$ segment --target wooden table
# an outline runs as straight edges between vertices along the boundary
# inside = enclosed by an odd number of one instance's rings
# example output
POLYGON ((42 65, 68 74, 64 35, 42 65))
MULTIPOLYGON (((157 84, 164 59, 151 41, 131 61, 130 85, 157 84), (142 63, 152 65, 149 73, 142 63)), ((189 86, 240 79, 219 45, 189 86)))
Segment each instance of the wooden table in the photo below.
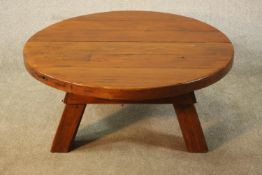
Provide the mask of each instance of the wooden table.
POLYGON ((177 115, 188 152, 207 152, 208 149, 194 104, 196 102, 194 91, 214 83, 223 77, 231 68, 233 61, 233 45, 224 34, 212 26, 191 18, 165 13, 137 11, 116 11, 82 16, 69 19, 50 26, 37 33, 28 40, 24 48, 24 59, 25 65, 30 74, 43 83, 66 92, 64 101, 66 105, 52 145, 51 152, 70 152, 71 145, 77 132, 78 127, 87 104, 142 103, 150 103, 173 104, 177 115))

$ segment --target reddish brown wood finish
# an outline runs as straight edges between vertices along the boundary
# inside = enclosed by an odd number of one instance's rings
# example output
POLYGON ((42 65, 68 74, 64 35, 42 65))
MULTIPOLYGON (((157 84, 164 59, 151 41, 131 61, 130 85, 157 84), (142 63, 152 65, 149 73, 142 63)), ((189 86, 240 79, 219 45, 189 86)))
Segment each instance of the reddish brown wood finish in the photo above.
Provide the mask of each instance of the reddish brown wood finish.
POLYGON ((194 104, 184 104, 180 105, 176 104, 174 106, 183 136, 187 149, 189 152, 202 153, 207 152, 208 148, 205 139, 202 129, 194 104))
POLYGON ((64 101, 67 104, 117 104, 121 103, 132 104, 191 104, 196 102, 196 100, 193 92, 190 93, 181 95, 173 97, 160 99, 148 100, 138 100, 134 101, 130 100, 111 100, 85 96, 68 93, 66 95, 64 101))
POLYGON ((25 45, 24 50, 24 59, 27 70, 37 79, 46 84, 69 93, 106 99, 133 101, 167 98, 191 92, 197 89, 205 87, 219 80, 230 70, 233 60, 233 46, 227 37, 221 32, 212 26, 191 18, 171 14, 155 12, 127 11, 120 11, 118 12, 109 12, 83 16, 78 17, 66 20, 50 26, 31 37, 25 45))
POLYGON ((64 100, 66 106, 56 133, 51 152, 68 152, 75 135, 85 108, 85 104, 146 103, 169 103, 174 105, 188 151, 193 152, 204 152, 208 150, 200 123, 194 105, 195 101, 194 91, 210 85, 225 76, 232 66, 234 52, 232 44, 224 34, 217 29, 203 22, 190 18, 172 14, 154 12, 132 11, 119 11, 94 14, 72 18, 50 26, 37 33, 28 40, 24 48, 24 63, 30 74, 40 81, 55 88, 65 91, 67 94, 64 100))
POLYGON ((64 102, 66 106, 63 114, 52 145, 51 152, 66 152, 70 151, 71 146, 76 133, 84 111, 86 104, 109 104, 128 103, 132 103, 166 104, 173 104, 176 110, 177 116, 187 148, 188 152, 207 152, 208 150, 203 133, 194 105, 196 102, 195 96, 193 92, 170 98, 153 100, 135 101, 110 100, 84 96, 67 93, 65 97, 64 102))
POLYGON ((53 142, 51 150, 51 152, 69 152, 71 148, 72 143, 77 132, 81 119, 85 109, 86 104, 78 104, 76 105, 66 104, 63 114, 56 132, 53 142))

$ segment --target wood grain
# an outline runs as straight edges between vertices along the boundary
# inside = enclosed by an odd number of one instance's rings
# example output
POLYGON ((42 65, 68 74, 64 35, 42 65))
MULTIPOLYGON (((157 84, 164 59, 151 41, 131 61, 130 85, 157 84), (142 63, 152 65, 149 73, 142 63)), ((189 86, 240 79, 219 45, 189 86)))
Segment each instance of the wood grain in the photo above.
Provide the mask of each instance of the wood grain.
POLYGON ((193 152, 207 152, 208 150, 194 104, 196 100, 193 91, 210 85, 225 76, 232 66, 234 51, 232 44, 228 38, 216 28, 198 20, 173 14, 139 11, 116 11, 87 15, 68 19, 48 27, 38 32, 27 41, 24 48, 24 63, 30 74, 40 81, 55 88, 65 91, 67 95, 64 100, 66 106, 56 133, 51 150, 53 152, 68 152, 75 136, 85 108, 86 104, 145 103, 170 103, 174 105, 182 132, 188 151, 193 152))
POLYGON ((202 129, 194 104, 174 104, 174 106, 177 116, 184 140, 188 151, 191 152, 199 153, 208 152, 208 148, 205 139, 202 129))
POLYGON ((65 109, 60 122, 52 145, 51 152, 56 152, 61 153, 70 151, 82 117, 86 104, 117 104, 121 103, 126 104, 132 104, 136 103, 139 104, 143 103, 152 104, 173 104, 175 108, 177 115, 181 128, 183 135, 188 151, 193 152, 206 152, 207 148, 201 126, 198 119, 196 111, 193 104, 197 102, 193 91, 189 93, 173 97, 162 99, 147 100, 137 101, 127 100, 129 101, 121 100, 111 100, 79 95, 75 94, 67 93, 63 101, 66 105, 65 109))
POLYGON ((123 100, 145 100, 167 98, 182 94, 188 93, 207 86, 221 79, 231 68, 233 61, 233 46, 227 37, 221 32, 215 28, 200 21, 191 18, 170 14, 154 12, 130 11, 120 11, 118 12, 108 12, 82 16, 69 19, 50 26, 37 33, 29 39, 24 48, 24 60, 27 70, 37 79, 46 84, 69 93, 78 94, 84 96, 92 96, 97 98, 123 100))
POLYGON ((195 92, 190 92, 190 93, 177 96, 173 97, 165 98, 161 99, 147 100, 138 100, 140 101, 134 100, 136 101, 130 100, 111 100, 98 98, 86 96, 83 96, 75 94, 67 93, 64 99, 64 103, 68 104, 72 104, 76 105, 81 104, 121 104, 119 103, 126 104, 192 104, 196 103, 196 99, 194 93, 195 92))
POLYGON ((65 108, 58 127, 55 135, 51 149, 51 152, 69 152, 71 148, 71 146, 77 132, 83 114, 86 106, 85 104, 80 104, 74 105, 70 104, 66 104, 65 108))

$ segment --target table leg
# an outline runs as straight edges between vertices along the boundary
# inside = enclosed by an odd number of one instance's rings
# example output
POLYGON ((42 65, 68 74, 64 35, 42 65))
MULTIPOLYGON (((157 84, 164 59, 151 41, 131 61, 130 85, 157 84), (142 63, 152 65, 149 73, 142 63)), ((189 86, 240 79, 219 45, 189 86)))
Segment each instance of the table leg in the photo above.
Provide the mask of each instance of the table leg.
POLYGON ((174 104, 174 106, 177 116, 185 143, 188 151, 191 152, 200 153, 207 152, 208 148, 205 139, 202 129, 194 104, 174 104))
POLYGON ((55 136, 52 144, 51 152, 69 152, 72 143, 76 134, 83 114, 86 106, 86 104, 100 104, 123 103, 121 102, 130 103, 158 103, 162 104, 173 103, 186 145, 188 152, 207 152, 208 148, 205 139, 202 129, 194 104, 196 102, 195 97, 193 92, 187 94, 178 96, 171 99, 166 99, 155 101, 156 100, 148 101, 130 101, 130 102, 118 100, 110 100, 102 99, 91 97, 82 96, 71 94, 66 94, 64 101, 66 105, 55 136))
POLYGON ((77 132, 80 122, 86 106, 86 104, 66 104, 63 114, 56 132, 53 142, 51 150, 51 152, 69 152, 70 150, 71 145, 77 132))

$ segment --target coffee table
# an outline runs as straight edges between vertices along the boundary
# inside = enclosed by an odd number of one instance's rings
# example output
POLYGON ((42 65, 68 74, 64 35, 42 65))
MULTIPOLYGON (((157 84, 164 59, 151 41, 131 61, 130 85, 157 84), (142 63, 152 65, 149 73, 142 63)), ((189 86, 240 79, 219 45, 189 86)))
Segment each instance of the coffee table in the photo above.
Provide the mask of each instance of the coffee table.
POLYGON ((50 26, 33 35, 26 43, 24 49, 24 63, 30 74, 38 80, 48 85, 63 91, 66 93, 64 100, 65 108, 52 145, 51 152, 67 152, 71 150, 71 146, 78 129, 86 104, 148 103, 153 104, 173 104, 175 109, 187 150, 191 152, 207 152, 208 149, 197 113, 194 104, 196 100, 194 91, 212 84, 221 79, 232 67, 234 50, 231 41, 221 32, 212 26, 191 18, 165 13, 141 11, 114 11, 94 14, 72 18, 50 26))

